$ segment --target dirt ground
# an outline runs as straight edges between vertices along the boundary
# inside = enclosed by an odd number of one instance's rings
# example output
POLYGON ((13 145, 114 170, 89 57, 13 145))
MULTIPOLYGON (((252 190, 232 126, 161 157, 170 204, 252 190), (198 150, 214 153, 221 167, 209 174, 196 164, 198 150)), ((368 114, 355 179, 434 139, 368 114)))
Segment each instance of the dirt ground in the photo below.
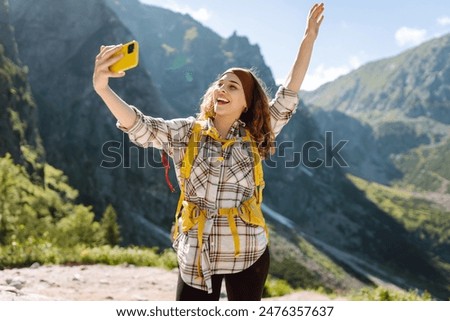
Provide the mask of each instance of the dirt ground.
MULTIPOLYGON (((138 267, 126 265, 115 266, 97 265, 63 266, 40 266, 36 264, 29 268, 0 270, 0 301, 26 300, 39 301, 58 301, 62 300, 73 301, 102 301, 106 300, 125 301, 174 301, 177 278, 177 270, 168 271, 163 269, 150 267, 138 267)), ((290 294, 282 297, 273 298, 269 300, 300 301, 316 301, 331 300, 327 296, 313 292, 303 291, 290 294)), ((222 293, 222 300, 226 300, 226 294, 222 293)))

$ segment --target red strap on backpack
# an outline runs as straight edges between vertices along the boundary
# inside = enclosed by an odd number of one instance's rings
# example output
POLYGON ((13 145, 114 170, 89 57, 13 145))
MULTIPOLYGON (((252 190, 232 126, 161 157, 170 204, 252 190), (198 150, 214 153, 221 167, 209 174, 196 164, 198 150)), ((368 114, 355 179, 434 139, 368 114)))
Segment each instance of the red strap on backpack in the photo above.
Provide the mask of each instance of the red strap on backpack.
POLYGON ((165 169, 165 178, 171 192, 175 192, 175 189, 170 181, 169 174, 170 167, 170 163, 167 156, 167 154, 163 149, 161 157, 163 165, 165 169))

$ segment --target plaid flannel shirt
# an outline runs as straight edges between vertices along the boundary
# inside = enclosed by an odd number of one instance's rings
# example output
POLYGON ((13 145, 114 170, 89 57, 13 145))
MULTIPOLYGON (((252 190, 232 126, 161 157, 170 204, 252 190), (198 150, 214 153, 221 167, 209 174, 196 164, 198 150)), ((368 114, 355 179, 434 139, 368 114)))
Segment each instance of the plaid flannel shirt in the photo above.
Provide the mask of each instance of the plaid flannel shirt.
MULTIPOLYGON (((173 245, 177 253, 180 272, 183 281, 192 287, 211 292, 211 276, 215 274, 226 274, 237 273, 250 267, 265 251, 268 242, 264 228, 246 224, 238 217, 234 217, 240 240, 240 255, 235 257, 234 244, 227 217, 220 217, 216 211, 220 208, 238 207, 242 202, 252 196, 254 192, 253 162, 248 145, 240 140, 245 124, 237 119, 228 132, 227 139, 237 138, 235 143, 222 150, 222 144, 207 136, 200 142, 198 155, 194 161, 190 175, 185 184, 185 200, 194 203, 199 207, 207 210, 207 218, 203 234, 203 248, 199 250, 197 238, 197 225, 186 233, 180 233, 173 245), (202 255, 201 261, 202 279, 197 276, 197 256, 202 255)), ((137 108, 133 107, 137 116, 134 124, 128 131, 117 121, 117 127, 127 133, 131 141, 141 147, 153 147, 164 150, 172 157, 178 181, 180 184, 180 170, 185 151, 196 119, 192 117, 167 120, 143 115, 137 108)), ((280 86, 270 105, 271 125, 276 137, 295 111, 298 101, 297 93, 280 86)), ((204 125, 210 127, 214 126, 211 119, 204 125)))

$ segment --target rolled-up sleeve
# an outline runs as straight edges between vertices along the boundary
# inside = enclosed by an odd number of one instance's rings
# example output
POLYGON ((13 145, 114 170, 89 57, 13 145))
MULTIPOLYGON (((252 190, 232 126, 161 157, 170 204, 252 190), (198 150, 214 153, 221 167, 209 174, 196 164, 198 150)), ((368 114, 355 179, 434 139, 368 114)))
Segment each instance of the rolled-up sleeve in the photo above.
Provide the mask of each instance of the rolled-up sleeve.
POLYGON ((282 86, 280 86, 276 94, 274 99, 270 103, 269 107, 271 118, 271 124, 275 137, 279 134, 281 130, 288 122, 292 116, 296 111, 299 100, 297 92, 293 91, 282 86))
POLYGON ((128 129, 123 127, 118 120, 116 126, 121 130, 128 134, 130 141, 143 148, 152 147, 165 150, 169 155, 173 155, 173 148, 181 146, 179 144, 185 145, 189 139, 189 136, 195 121, 195 117, 182 118, 167 120, 160 118, 156 118, 144 115, 140 110, 133 106, 130 107, 136 112, 136 119, 134 124, 128 129))

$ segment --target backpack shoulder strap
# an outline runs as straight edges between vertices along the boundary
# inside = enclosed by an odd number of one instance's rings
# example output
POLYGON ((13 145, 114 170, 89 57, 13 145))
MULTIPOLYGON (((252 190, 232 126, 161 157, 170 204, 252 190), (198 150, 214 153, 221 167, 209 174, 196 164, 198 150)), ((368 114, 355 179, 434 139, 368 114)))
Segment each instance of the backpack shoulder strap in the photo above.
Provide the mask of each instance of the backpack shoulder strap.
POLYGON ((175 224, 174 228, 173 239, 175 239, 178 234, 178 217, 180 213, 184 199, 185 191, 185 179, 189 178, 193 163, 198 153, 199 149, 198 143, 200 142, 203 124, 196 120, 192 128, 192 132, 187 146, 185 152, 182 162, 180 170, 180 194, 178 203, 177 208, 175 214, 175 224))
POLYGON ((256 142, 251 138, 251 135, 248 129, 245 129, 246 134, 243 138, 243 140, 250 143, 250 148, 254 164, 254 170, 255 194, 258 204, 262 203, 262 192, 265 186, 263 170, 262 163, 262 159, 259 152, 256 142))
POLYGON ((203 126, 202 122, 196 121, 193 126, 191 135, 185 152, 180 170, 180 173, 183 180, 189 178, 193 163, 198 153, 199 149, 198 145, 201 139, 201 133, 203 126))

